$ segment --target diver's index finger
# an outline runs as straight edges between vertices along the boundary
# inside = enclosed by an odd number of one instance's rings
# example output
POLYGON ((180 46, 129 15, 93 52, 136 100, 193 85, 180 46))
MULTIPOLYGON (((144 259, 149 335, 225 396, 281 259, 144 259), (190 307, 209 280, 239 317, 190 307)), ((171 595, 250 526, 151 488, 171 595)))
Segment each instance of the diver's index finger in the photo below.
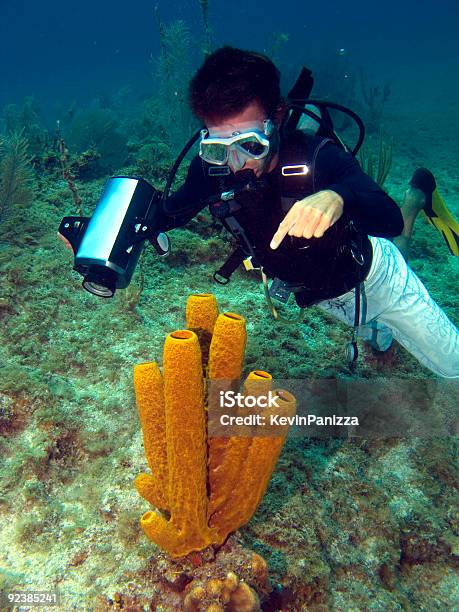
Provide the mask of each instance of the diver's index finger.
POLYGON ((270 244, 270 248, 274 250, 278 247, 287 234, 289 230, 289 225, 286 225, 286 226, 282 228, 280 227, 274 235, 272 239, 270 244))

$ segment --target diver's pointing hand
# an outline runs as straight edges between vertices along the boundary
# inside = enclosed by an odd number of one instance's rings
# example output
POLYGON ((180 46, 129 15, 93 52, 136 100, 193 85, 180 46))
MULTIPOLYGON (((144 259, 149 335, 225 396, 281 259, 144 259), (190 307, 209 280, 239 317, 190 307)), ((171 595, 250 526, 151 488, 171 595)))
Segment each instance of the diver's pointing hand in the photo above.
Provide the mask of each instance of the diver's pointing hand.
POLYGON ((343 198, 337 193, 331 190, 324 190, 296 202, 288 212, 279 226, 277 231, 274 235, 270 244, 271 249, 276 249, 280 244, 287 234, 301 238, 322 237, 326 230, 334 224, 341 216, 343 212, 343 198))

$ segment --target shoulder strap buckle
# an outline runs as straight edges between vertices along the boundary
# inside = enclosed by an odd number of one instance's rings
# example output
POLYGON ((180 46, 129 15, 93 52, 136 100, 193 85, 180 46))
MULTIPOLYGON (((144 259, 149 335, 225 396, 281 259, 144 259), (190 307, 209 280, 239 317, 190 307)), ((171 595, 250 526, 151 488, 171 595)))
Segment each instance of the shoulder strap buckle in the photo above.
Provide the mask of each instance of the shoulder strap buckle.
POLYGON ((303 176, 309 174, 309 167, 305 164, 298 164, 296 165, 288 165, 282 166, 281 171, 282 176, 299 176, 297 175, 303 176))

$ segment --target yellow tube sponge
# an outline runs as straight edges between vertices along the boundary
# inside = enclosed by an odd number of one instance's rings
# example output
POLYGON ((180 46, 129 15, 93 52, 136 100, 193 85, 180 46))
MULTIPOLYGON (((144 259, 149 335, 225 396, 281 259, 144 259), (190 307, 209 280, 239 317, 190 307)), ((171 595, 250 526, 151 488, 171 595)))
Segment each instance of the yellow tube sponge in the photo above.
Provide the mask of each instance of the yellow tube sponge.
POLYGON ((215 324, 219 314, 218 305, 215 296, 208 293, 202 294, 194 294, 189 296, 186 305, 186 327, 197 334, 201 348, 203 371, 206 376, 210 344, 215 324))
MULTIPOLYGON (((247 438, 229 438, 239 442, 243 450, 240 459, 231 462, 227 461, 226 472, 233 485, 230 496, 225 485, 226 499, 218 505, 210 516, 209 525, 215 528, 219 538, 224 540, 228 534, 248 522, 258 506, 265 492, 286 438, 288 431, 288 426, 281 427, 277 426, 271 429, 272 435, 247 438), (243 444, 248 441, 248 445, 243 444)), ((284 416, 294 416, 296 405, 295 398, 288 392, 283 390, 274 392, 278 397, 278 408, 266 409, 263 414, 268 421, 270 414, 276 414, 284 416)))
POLYGON ((141 520, 141 525, 148 537, 173 556, 182 556, 192 551, 204 548, 215 540, 207 524, 207 493, 206 486, 207 476, 206 461, 207 455, 205 414, 203 408, 203 384, 200 347, 196 334, 188 330, 179 330, 167 336, 164 348, 163 366, 168 476, 169 519, 153 512, 146 512, 141 520))
POLYGON ((134 369, 134 382, 138 411, 143 433, 143 439, 146 458, 153 475, 142 474, 137 477, 135 485, 140 495, 152 504, 161 509, 169 509, 168 496, 168 471, 166 441, 166 427, 163 382, 162 375, 156 362, 137 364, 134 369))
POLYGON ((212 334, 219 312, 217 302, 215 296, 212 294, 205 293, 203 294, 194 294, 189 296, 186 306, 186 324, 188 329, 201 329, 206 331, 210 334, 212 334))
POLYGON ((234 313, 229 312, 219 315, 214 327, 210 349, 209 360, 209 379, 239 380, 241 374, 246 344, 246 323, 243 317, 234 313))
MULTIPOLYGON (((159 510, 146 512, 141 519, 141 525, 147 536, 173 557, 181 557, 195 550, 201 550, 212 544, 222 544, 230 533, 251 519, 265 491, 287 434, 287 427, 266 428, 267 437, 262 437, 259 430, 251 424, 240 428, 237 436, 212 436, 213 420, 219 422, 219 392, 229 390, 239 391, 246 341, 246 324, 244 318, 234 313, 219 314, 214 296, 209 295, 191 296, 187 304, 187 322, 193 329, 177 330, 165 338, 162 375, 156 362, 135 366, 134 377, 137 404, 144 437, 145 453, 152 475, 142 474, 134 481, 139 493, 159 510), (200 342, 203 333, 208 334, 210 342, 207 367, 203 372, 200 342)), ((279 408, 252 411, 268 416, 272 412, 284 415, 294 414, 295 399, 287 391, 272 391, 272 376, 267 372, 259 370, 249 373, 242 391, 256 397, 270 392, 278 394, 279 408)), ((248 415, 247 408, 240 408, 236 415, 248 415)))
POLYGON ((244 383, 243 390, 244 395, 254 395, 252 396, 266 395, 272 388, 272 376, 267 372, 260 370, 255 370, 250 372, 246 379, 244 383))
MULTIPOLYGON (((234 490, 239 484, 241 469, 247 458, 249 449, 252 442, 250 426, 238 426, 238 432, 242 435, 229 437, 213 437, 209 435, 208 443, 209 449, 209 475, 211 494, 208 510, 209 518, 220 510, 223 506, 227 505, 234 494, 234 490)), ((259 396, 265 394, 271 389, 272 377, 269 373, 262 371, 251 371, 244 384, 243 391, 245 395, 259 396)), ((220 413, 218 407, 212 405, 209 418, 217 418, 220 413)), ((249 413, 255 413, 253 409, 238 408, 237 413, 242 416, 249 413)), ((210 422, 208 430, 212 432, 214 426, 210 422)), ((221 384, 217 384, 216 390, 220 390, 221 384)))
MULTIPOLYGON (((215 427, 211 420, 219 417, 218 404, 221 392, 233 389, 237 386, 241 374, 246 344, 246 323, 243 317, 234 313, 229 312, 220 315, 215 325, 210 348, 208 373, 210 384, 208 397, 209 413, 209 424, 208 428, 211 432, 215 427)), ((208 441, 209 482, 211 493, 208 510, 209 516, 217 510, 230 496, 239 461, 243 459, 247 443, 245 438, 210 437, 208 441)))

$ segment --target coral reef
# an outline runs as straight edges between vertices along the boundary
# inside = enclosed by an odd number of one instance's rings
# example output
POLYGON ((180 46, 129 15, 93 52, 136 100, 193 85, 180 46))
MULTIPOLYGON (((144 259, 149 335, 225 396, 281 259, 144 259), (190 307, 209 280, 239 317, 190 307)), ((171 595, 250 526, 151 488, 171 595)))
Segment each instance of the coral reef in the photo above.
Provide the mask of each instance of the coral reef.
MULTIPOLYGON (((241 374, 246 342, 245 319, 234 313, 219 314, 215 298, 212 294, 191 295, 186 307, 187 325, 199 332, 203 340, 202 353, 197 333, 188 329, 175 331, 167 336, 164 347, 163 375, 155 362, 141 364, 135 367, 134 376, 137 403, 144 436, 145 455, 153 475, 141 474, 135 481, 138 492, 162 513, 146 512, 141 520, 141 525, 148 537, 176 558, 195 550, 201 550, 211 544, 222 544, 228 535, 250 520, 264 494, 287 434, 288 428, 270 432, 270 437, 244 435, 225 437, 212 435, 212 421, 219 412, 217 408, 221 391, 237 388, 241 374), (203 371, 208 377, 203 380, 203 371)), ((269 389, 270 374, 253 372, 245 383, 245 394, 260 394, 269 389)), ((286 391, 277 390, 280 413, 293 414, 295 407, 294 397, 286 391)))
POLYGON ((158 26, 160 41, 160 54, 158 59, 153 62, 153 75, 158 84, 157 99, 156 132, 160 129, 161 137, 171 148, 174 154, 181 149, 197 126, 195 119, 192 115, 187 102, 187 85, 190 73, 190 48, 191 36, 187 24, 181 20, 174 21, 169 24, 164 24, 160 18, 158 8, 155 8, 155 14, 158 26))
POLYGON ((33 157, 40 152, 49 140, 49 135, 44 125, 40 109, 33 96, 26 96, 22 104, 8 104, 3 108, 2 118, 4 126, 4 132, 7 134, 19 134, 27 140, 29 153, 33 157))
POLYGON ((369 78, 365 70, 360 69, 360 86, 362 98, 364 102, 365 116, 365 123, 366 127, 369 132, 381 130, 381 123, 386 104, 391 94, 391 87, 389 82, 386 80, 383 86, 370 84, 369 78))
POLYGON ((380 187, 383 187, 391 168, 392 160, 392 144, 384 142, 382 130, 380 130, 379 137, 378 150, 376 154, 373 154, 368 148, 367 144, 360 149, 359 156, 359 161, 363 171, 376 181, 380 187))
MULTIPOLYGON (((172 234, 175 248, 189 253, 183 261, 158 260, 150 250, 145 251, 145 288, 135 314, 116 300, 101 302, 83 291, 71 271, 71 258, 54 237, 62 212, 73 204, 65 184, 48 175, 41 177, 43 189, 28 211, 39 229, 28 237, 30 217, 18 227, 26 231, 19 248, 8 243, 0 249, 0 294, 7 303, 0 311, 3 335, 0 349, 1 391, 6 395, 5 418, 0 443, 0 587, 26 589, 58 588, 67 609, 94 609, 98 596, 110 596, 109 608, 148 609, 181 610, 186 585, 194 580, 224 579, 230 571, 256 591, 264 610, 339 609, 452 609, 457 598, 457 444, 453 438, 375 440, 368 442, 293 438, 285 444, 266 492, 253 518, 237 532, 237 556, 232 535, 216 553, 212 547, 173 561, 145 538, 137 522, 147 504, 132 488, 132 479, 146 467, 132 394, 132 366, 161 353, 164 331, 183 326, 183 305, 191 291, 208 291, 214 258, 222 257, 220 244, 215 247, 211 223, 193 222, 172 234), (266 597, 249 576, 251 554, 249 547, 266 559, 274 588, 266 597), (224 555, 232 557, 220 570, 224 555)), ((247 320, 247 343, 244 361, 245 373, 261 364, 276 378, 347 377, 341 353, 349 331, 316 308, 307 312, 307 325, 285 328, 269 320, 258 286, 248 274, 237 271, 232 284, 214 289, 223 310, 237 309, 247 320)), ((423 222, 416 227, 414 265, 434 296, 457 323, 457 262, 446 254, 442 239, 423 222)), ((405 350, 398 348, 397 370, 385 366, 384 376, 395 375, 406 381, 430 377, 405 350)), ((402 190, 413 160, 404 158, 393 165, 387 184, 391 192, 402 190)), ((362 357, 353 376, 368 383, 375 378, 374 365, 362 357)), ((85 201, 96 198, 100 183, 81 184, 85 201)), ((189 325, 200 339, 201 352, 207 332, 200 332, 203 317, 189 325)), ((449 200, 454 204, 453 182, 449 182, 449 200)))
POLYGON ((255 591, 246 583, 240 581, 234 572, 229 572, 224 579, 211 578, 205 582, 198 580, 191 582, 187 589, 187 593, 183 602, 183 608, 185 612, 199 612, 204 609, 208 612, 218 612, 222 611, 226 608, 238 612, 256 612, 260 610, 259 599, 255 591))
MULTIPOLYGON (((87 162, 91 162, 89 171, 94 178, 116 170, 126 163, 128 156, 127 137, 120 128, 120 122, 116 114, 110 109, 95 107, 78 112, 67 125, 63 125, 62 129, 67 144, 81 154, 86 152, 87 162)), ((84 156, 82 154, 79 164, 81 171, 85 172, 84 156)))
MULTIPOLYGON (((124 592, 117 592, 112 598, 100 598, 95 612, 102 612, 114 609, 126 609, 142 612, 148 605, 151 610, 182 610, 186 612, 257 612, 263 609, 276 609, 275 601, 276 593, 268 577, 268 568, 265 560, 262 556, 243 546, 234 536, 230 536, 226 543, 217 551, 209 550, 199 553, 193 553, 184 558, 174 561, 163 553, 151 559, 149 564, 143 573, 152 586, 153 595, 149 598, 139 592, 134 581, 130 583, 131 589, 124 592)), ((140 578, 132 576, 134 580, 140 578)))
MULTIPOLYGON (((182 610, 187 594, 205 589, 202 606, 227 606, 219 595, 230 572, 254 591, 265 611, 334 610, 453 610, 458 600, 457 438, 414 438, 351 440, 296 438, 287 440, 265 493, 253 517, 220 547, 210 546, 174 560, 145 538, 138 521, 148 505, 132 487, 133 478, 146 468, 132 388, 132 365, 161 354, 164 332, 183 326, 183 306, 189 293, 213 290, 223 311, 235 310, 248 320, 244 373, 262 366, 276 378, 349 378, 342 351, 349 330, 314 307, 307 310, 305 324, 287 328, 270 321, 257 282, 239 269, 227 287, 212 284, 212 274, 229 252, 228 235, 205 212, 171 234, 174 250, 164 261, 146 248, 144 287, 141 296, 134 285, 143 285, 140 265, 129 290, 103 302, 84 292, 72 269, 72 256, 55 238, 61 217, 74 211, 74 200, 62 176, 57 143, 45 129, 35 104, 29 98, 24 104, 4 109, 3 138, 16 131, 29 141, 26 158, 31 157, 33 199, 8 207, 0 225, 0 464, 0 590, 59 590, 64 610, 140 610, 182 610)), ((394 94, 383 108, 384 134, 395 134, 393 163, 384 187, 400 203, 414 167, 431 167, 452 210, 459 215, 459 184, 453 163, 458 140, 450 125, 457 113, 455 96, 440 96, 442 87, 425 88, 426 80, 419 71, 419 89, 394 81, 394 94)), ((110 110, 118 129, 129 135, 128 151, 133 159, 120 172, 151 177, 159 189, 173 160, 168 128, 172 125, 178 147, 186 138, 172 120, 174 105, 136 90, 138 100, 110 110), (124 129, 126 117, 140 123, 142 130, 124 129), (145 102, 146 112, 142 120, 140 106, 145 102)), ((448 255, 443 238, 421 219, 415 225, 411 264, 441 308, 458 324, 458 260, 448 255)), ((401 347, 396 347, 394 363, 362 353, 352 377, 368 383, 391 375, 406 381, 432 382, 434 377, 401 347)), ((318 75, 315 91, 367 115, 370 111, 357 105, 355 72, 349 58, 333 51, 336 70, 318 75)), ((88 211, 99 195, 107 168, 99 168, 88 138, 79 152, 69 140, 69 166, 88 211)), ((80 112, 76 104, 57 107, 57 98, 45 111, 53 127, 60 116, 65 137, 80 112)), ((198 337, 204 361, 212 338, 199 319, 188 326, 198 337)), ((284 83, 294 81, 298 69, 282 49, 284 83)), ((453 393, 446 395, 451 417, 458 413, 453 393)), ((419 408, 430 412, 434 406, 426 395, 419 408)), ((384 76, 375 71, 370 82, 384 84, 384 76)), ((177 187, 186 175, 186 163, 178 172, 177 187)), ((179 84, 190 76, 185 63, 179 84)), ((450 418, 451 431, 457 430, 457 419, 450 418)), ((143 92, 155 96, 148 81, 143 92)), ((379 150, 376 130, 373 151, 379 150)), ((156 454, 151 475, 156 476, 156 454)))
MULTIPOLYGON (((170 170, 170 159, 172 154, 169 145, 158 139, 153 139, 152 141, 141 146, 135 155, 136 165, 136 170, 139 175, 150 181, 165 180, 170 170)), ((141 122, 141 130, 149 131, 148 137, 150 140, 155 129, 155 119, 148 118, 151 111, 150 105, 146 105, 145 115, 141 122), (148 130, 148 126, 150 123, 152 127, 148 130)))

